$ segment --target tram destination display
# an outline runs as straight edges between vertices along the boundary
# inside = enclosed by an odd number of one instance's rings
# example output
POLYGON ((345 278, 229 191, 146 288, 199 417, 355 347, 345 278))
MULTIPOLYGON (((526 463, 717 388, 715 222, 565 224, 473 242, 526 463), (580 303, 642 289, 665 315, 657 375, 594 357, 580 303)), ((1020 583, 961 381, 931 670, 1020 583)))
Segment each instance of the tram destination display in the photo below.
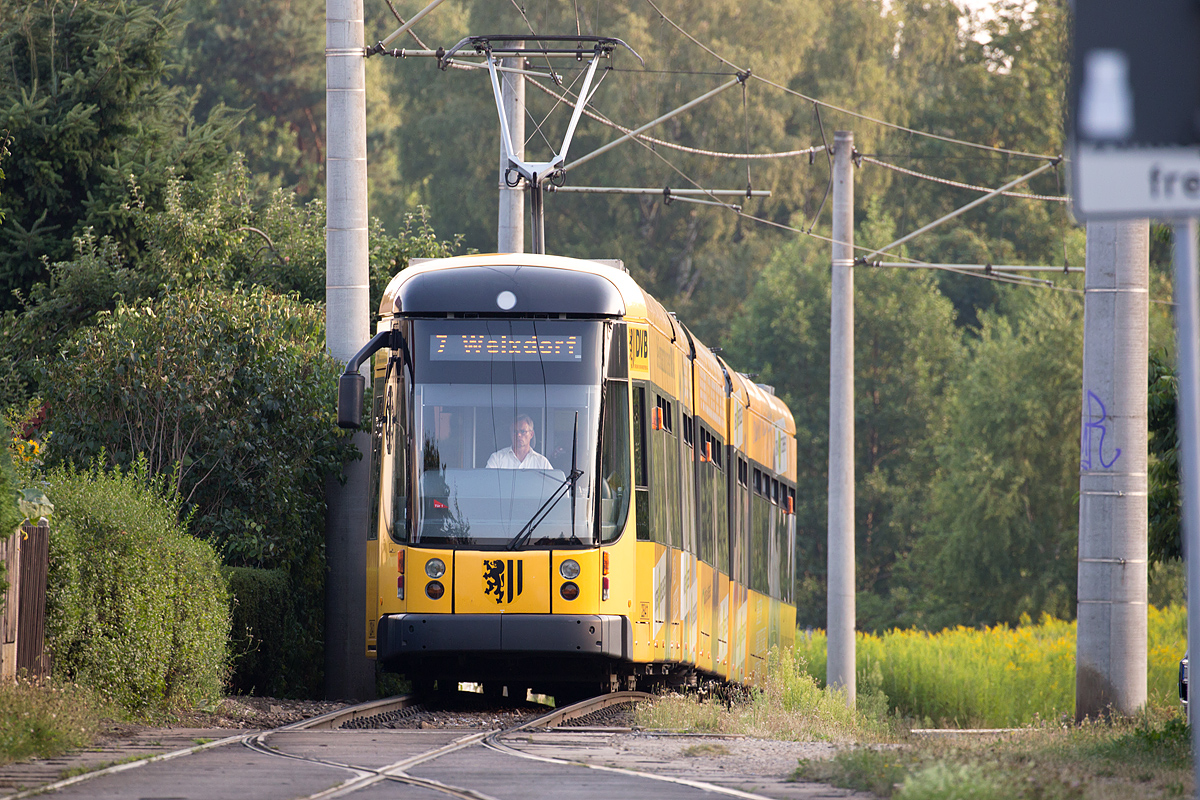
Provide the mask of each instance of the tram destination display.
POLYGON ((545 361, 580 362, 582 357, 582 337, 578 335, 506 334, 500 335, 478 334, 435 334, 430 337, 430 361, 473 361, 494 358, 517 361, 545 361))

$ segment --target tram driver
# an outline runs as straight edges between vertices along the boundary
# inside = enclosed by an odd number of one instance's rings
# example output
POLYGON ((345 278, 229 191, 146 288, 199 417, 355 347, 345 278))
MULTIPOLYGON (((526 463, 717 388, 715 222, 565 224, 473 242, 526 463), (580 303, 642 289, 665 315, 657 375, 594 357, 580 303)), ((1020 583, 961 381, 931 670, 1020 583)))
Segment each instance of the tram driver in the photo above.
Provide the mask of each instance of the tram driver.
POLYGON ((543 455, 534 450, 535 432, 533 420, 527 415, 521 414, 514 420, 511 430, 512 446, 494 452, 489 458, 486 464, 486 468, 513 469, 536 469, 549 470, 553 469, 551 462, 543 455))

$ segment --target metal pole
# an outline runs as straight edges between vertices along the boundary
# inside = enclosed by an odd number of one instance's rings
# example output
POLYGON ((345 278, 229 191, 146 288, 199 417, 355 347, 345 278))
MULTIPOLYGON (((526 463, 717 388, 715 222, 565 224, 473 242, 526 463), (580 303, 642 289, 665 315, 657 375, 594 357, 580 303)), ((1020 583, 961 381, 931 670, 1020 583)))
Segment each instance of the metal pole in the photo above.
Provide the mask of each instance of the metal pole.
POLYGON ((544 191, 540 177, 535 174, 533 180, 529 182, 531 215, 532 226, 531 231, 531 237, 532 241, 531 252, 535 254, 545 254, 544 207, 544 191))
MULTIPOLYGON (((500 150, 499 191, 499 213, 497 253, 524 253, 524 186, 509 187, 506 182, 506 175, 509 165, 502 142, 500 150)), ((525 123, 525 78, 518 72, 500 72, 502 104, 501 113, 505 115, 514 153, 520 158, 524 159, 525 123)), ((501 68, 520 68, 523 64, 524 57, 502 58, 501 68)), ((522 41, 516 46, 525 46, 522 41)))
POLYGON ((854 191, 853 180, 853 133, 845 131, 835 131, 832 196, 832 272, 831 295, 829 471, 828 482, 828 544, 827 687, 844 690, 850 708, 856 703, 855 515, 854 453, 853 230, 854 191))
POLYGON ((1107 717, 1114 712, 1129 715, 1145 704, 1147 693, 1147 433, 1149 227, 1147 219, 1088 223, 1086 252, 1078 558, 1076 692, 1076 720, 1107 717))
MULTIPOLYGON (((1198 289, 1197 219, 1191 218, 1174 225, 1175 306, 1178 359, 1177 372, 1177 401, 1183 545, 1187 564, 1188 642, 1200 642, 1200 592, 1192 589, 1200 585, 1200 448, 1200 323, 1200 301, 1198 289)), ((1200 786, 1200 735, 1192 725, 1192 747, 1196 786, 1200 786)), ((1194 680, 1196 659, 1189 656, 1189 717, 1195 702, 1194 680)))
MULTIPOLYGON (((326 307, 327 349, 335 359, 346 363, 369 338, 369 315, 364 36, 362 0, 327 0, 327 146, 326 307)), ((325 689, 329 699, 366 699, 374 696, 374 668, 365 655, 365 574, 367 511, 367 479, 364 459, 347 468, 347 482, 341 486, 335 479, 327 482, 326 554, 327 562, 325 633, 325 689)), ((366 457, 369 447, 369 436, 360 432, 354 440, 366 457)))

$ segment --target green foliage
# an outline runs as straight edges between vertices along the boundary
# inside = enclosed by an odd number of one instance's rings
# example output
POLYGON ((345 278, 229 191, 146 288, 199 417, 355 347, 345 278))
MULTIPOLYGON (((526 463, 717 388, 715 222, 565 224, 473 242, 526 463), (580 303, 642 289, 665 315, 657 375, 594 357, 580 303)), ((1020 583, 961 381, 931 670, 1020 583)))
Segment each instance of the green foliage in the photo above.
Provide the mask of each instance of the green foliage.
MULTIPOLYGON (((911 548, 930 481, 937 468, 929 442, 943 427, 944 409, 953 381, 961 371, 963 351, 950 302, 938 292, 935 280, 925 271, 858 271, 855 282, 856 460, 856 548, 858 586, 876 600, 860 607, 859 624, 867 630, 891 626, 907 601, 905 585, 892 579, 896 561, 911 548)), ((830 277, 827 259, 809 239, 781 248, 764 271, 734 323, 726 351, 731 364, 760 375, 755 380, 773 385, 796 417, 798 452, 797 531, 798 625, 819 626, 825 623, 826 502, 828 450, 830 277)), ((871 208, 876 215, 864 223, 863 230, 886 232, 890 223, 877 205, 871 208)))
MULTIPOLYGON (((264 197, 254 191, 249 170, 240 162, 230 169, 200 181, 169 181, 162 210, 152 210, 139 203, 139 228, 148 244, 153 272, 170 286, 215 285, 233 288, 239 285, 259 285, 278 293, 295 293, 303 300, 316 303, 325 299, 325 203, 318 199, 299 205, 293 192, 277 190, 264 197)), ((371 311, 375 311, 388 282, 415 257, 433 258, 454 255, 462 237, 439 241, 425 208, 419 208, 405 215, 395 236, 386 233, 377 218, 370 219, 368 227, 370 246, 368 257, 371 311)))
POLYGON ((40 380, 39 361, 52 357, 75 330, 91 321, 99 311, 112 309, 122 297, 135 298, 155 293, 159 290, 158 282, 146 272, 130 267, 120 255, 112 238, 97 240, 89 227, 75 239, 75 257, 71 260, 50 264, 49 281, 34 284, 23 301, 23 309, 6 311, 0 322, 0 375, 7 373, 7 380, 0 376, 0 400, 8 406, 23 402, 40 380))
POLYGON ((22 681, 0 681, 0 765, 32 758, 52 758, 70 750, 88 746, 98 732, 100 714, 112 711, 86 688, 73 684, 45 680, 34 683, 22 681))
POLYGON ((837 752, 832 759, 819 761, 802 759, 796 771, 795 778, 826 783, 858 791, 870 792, 881 797, 891 797, 895 787, 908 776, 911 766, 907 757, 893 748, 880 749, 868 748, 856 748, 837 752))
POLYGON ((876 715, 871 708, 849 708, 842 693, 821 688, 807 670, 803 657, 789 648, 771 650, 764 679, 742 696, 728 701, 711 696, 669 694, 659 697, 653 702, 639 706, 637 713, 638 723, 646 727, 679 731, 739 733, 757 737, 791 740, 845 741, 871 739, 884 733, 886 704, 880 709, 885 715, 876 715))
MULTIPOLYGON (((295 596, 296 625, 288 625, 286 650, 295 665, 320 663, 323 622, 325 479, 355 455, 349 438, 340 434, 333 419, 338 367, 323 351, 323 316, 317 307, 255 287, 244 291, 192 288, 173 292, 154 302, 120 306, 95 326, 82 329, 57 358, 46 365, 44 378, 55 437, 53 456, 61 462, 81 464, 99 456, 119 467, 144 457, 150 471, 170 478, 191 518, 191 532, 212 544, 229 565, 287 569, 295 596)), ((279 672, 295 691, 319 686, 320 670, 299 666, 279 672)))
POLYGON ((154 476, 146 460, 137 460, 126 473, 104 470, 99 461, 83 472, 67 466, 46 474, 46 489, 57 509, 51 536, 47 604, 47 641, 57 676, 83 684, 132 713, 151 713, 219 697, 227 665, 226 645, 229 629, 227 591, 212 547, 188 535, 179 519, 181 500, 166 476, 154 476))
POLYGON ((171 82, 197 93, 197 110, 202 114, 223 105, 244 110, 245 120, 233 137, 233 147, 248 155, 255 180, 275 186, 296 186, 303 197, 317 197, 322 184, 325 152, 325 6, 315 0, 299 0, 287 3, 245 3, 238 0, 187 0, 180 9, 188 24, 179 42, 183 67, 171 82))
POLYGON ((142 453, 154 474, 172 473, 186 508, 195 509, 194 532, 214 543, 230 563, 271 567, 299 553, 318 554, 312 531, 322 529, 324 475, 337 472, 350 453, 346 438, 338 434, 332 415, 338 367, 323 352, 323 318, 318 308, 256 288, 240 293, 194 288, 173 293, 156 302, 120 307, 95 327, 84 329, 46 369, 56 458, 84 464, 103 452, 113 465, 127 465, 142 453))
POLYGON ((1149 368, 1148 408, 1149 452, 1152 457, 1149 468, 1150 490, 1148 501, 1148 523, 1149 555, 1151 563, 1182 559, 1181 510, 1179 491, 1179 445, 1176 406, 1178 383, 1174 367, 1166 353, 1160 351, 1151 354, 1149 368))
MULTIPOLYGON (((21 524, 23 517, 18 508, 16 500, 18 491, 9 444, 11 440, 11 435, 6 424, 0 421, 0 437, 5 445, 0 452, 0 539, 6 538, 14 533, 21 524)), ((0 611, 4 608, 5 591, 9 588, 6 576, 7 565, 0 561, 0 611)))
POLYGON ((946 410, 948 425, 934 444, 937 469, 931 479, 927 523, 903 574, 915 591, 912 622, 931 630, 955 624, 1016 624, 1021 615, 1072 618, 1075 608, 1079 447, 1078 424, 1081 377, 1082 303, 1077 296, 1056 292, 1013 291, 1007 297, 1007 315, 984 313, 979 338, 971 344, 970 362, 957 382, 958 391, 946 410))
POLYGON ((287 571, 282 569, 265 570, 248 567, 235 567, 224 570, 231 597, 231 635, 232 673, 228 682, 228 689, 236 693, 277 695, 289 691, 288 680, 306 671, 307 665, 295 663, 298 654, 290 649, 289 644, 304 638, 294 628, 299 624, 295 614, 292 589, 287 571))
POLYGON ((1189 768, 1191 761, 1191 730, 1184 716, 1176 716, 1164 719, 1157 719, 1150 715, 1144 714, 1138 717, 1132 729, 1123 733, 1112 741, 1103 743, 1096 748, 1098 753, 1116 760, 1149 757, 1169 763, 1180 769, 1189 768))
POLYGON ((235 120, 220 108, 214 108, 205 123, 197 124, 192 115, 192 99, 180 89, 165 86, 169 54, 181 27, 173 4, 139 0, 91 0, 83 4, 57 0, 18 0, 0 5, 0 57, 7 68, 0 73, 0 127, 11 135, 0 204, 6 225, 0 229, 0 308, 15 306, 11 290, 27 292, 34 283, 49 278, 46 264, 68 260, 73 240, 92 228, 98 241, 110 237, 126 255, 137 254, 140 245, 126 202, 128 182, 134 178, 154 205, 171 174, 190 177, 220 169, 230 157, 225 141, 235 120))
MULTIPOLYGON (((1076 624, 1044 616, 1037 625, 1025 618, 1015 627, 1001 625, 980 629, 955 627, 934 634, 915 629, 894 629, 881 634, 858 634, 856 648, 859 683, 869 685, 868 677, 877 671, 878 693, 886 697, 892 713, 907 719, 924 720, 924 726, 977 727, 1010 727, 1074 716, 1076 624)), ((1161 609, 1150 607, 1148 615, 1147 670, 1148 699, 1150 707, 1172 709, 1178 706, 1176 683, 1178 662, 1186 646, 1186 607, 1177 606, 1161 609)), ((821 631, 798 633, 795 649, 798 658, 820 686, 825 682, 826 634, 821 631)))
MULTIPOLYGON (((0 439, 3 443, 3 448, 0 452, 0 538, 7 537, 17 529, 24 518, 17 505, 17 495, 19 488, 14 468, 10 447, 13 440, 13 435, 6 424, 0 420, 0 439)), ((0 582, 3 578, 3 567, 0 565, 0 582)))
POLYGON ((938 762, 913 772, 905 777, 898 792, 894 795, 899 800, 1007 800, 1013 796, 1013 790, 1002 777, 995 774, 982 765, 971 763, 949 764, 938 762))
MULTIPOLYGON (((0 320, 0 404, 15 405, 40 384, 38 361, 52 359, 75 331, 96 321, 98 313, 190 287, 203 286, 230 289, 258 285, 280 294, 297 293, 302 300, 322 302, 325 291, 325 206, 319 199, 300 205, 292 192, 276 191, 264 195, 254 190, 248 171, 239 159, 227 169, 186 181, 174 173, 167 177, 157 208, 149 204, 139 183, 129 186, 128 215, 146 251, 137 259, 126 257, 111 237, 99 239, 90 227, 76 237, 74 258, 50 264, 49 280, 33 285, 19 310, 10 310, 0 320)), ((377 220, 371 219, 369 262, 372 308, 376 308, 388 281, 414 257, 448 257, 458 248, 459 239, 439 240, 424 208, 406 215, 397 235, 386 234, 377 220)))

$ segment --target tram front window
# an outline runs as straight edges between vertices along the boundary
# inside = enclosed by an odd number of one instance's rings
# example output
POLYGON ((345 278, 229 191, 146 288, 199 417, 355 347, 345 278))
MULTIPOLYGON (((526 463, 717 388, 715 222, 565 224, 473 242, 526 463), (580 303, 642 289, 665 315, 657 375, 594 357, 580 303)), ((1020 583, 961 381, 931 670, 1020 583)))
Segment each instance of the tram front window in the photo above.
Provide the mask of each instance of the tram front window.
POLYGON ((600 405, 599 366, 601 322, 484 320, 421 321, 416 325, 415 352, 414 421, 418 447, 417 482, 418 519, 413 534, 414 543, 487 548, 593 545, 596 456, 600 405))

